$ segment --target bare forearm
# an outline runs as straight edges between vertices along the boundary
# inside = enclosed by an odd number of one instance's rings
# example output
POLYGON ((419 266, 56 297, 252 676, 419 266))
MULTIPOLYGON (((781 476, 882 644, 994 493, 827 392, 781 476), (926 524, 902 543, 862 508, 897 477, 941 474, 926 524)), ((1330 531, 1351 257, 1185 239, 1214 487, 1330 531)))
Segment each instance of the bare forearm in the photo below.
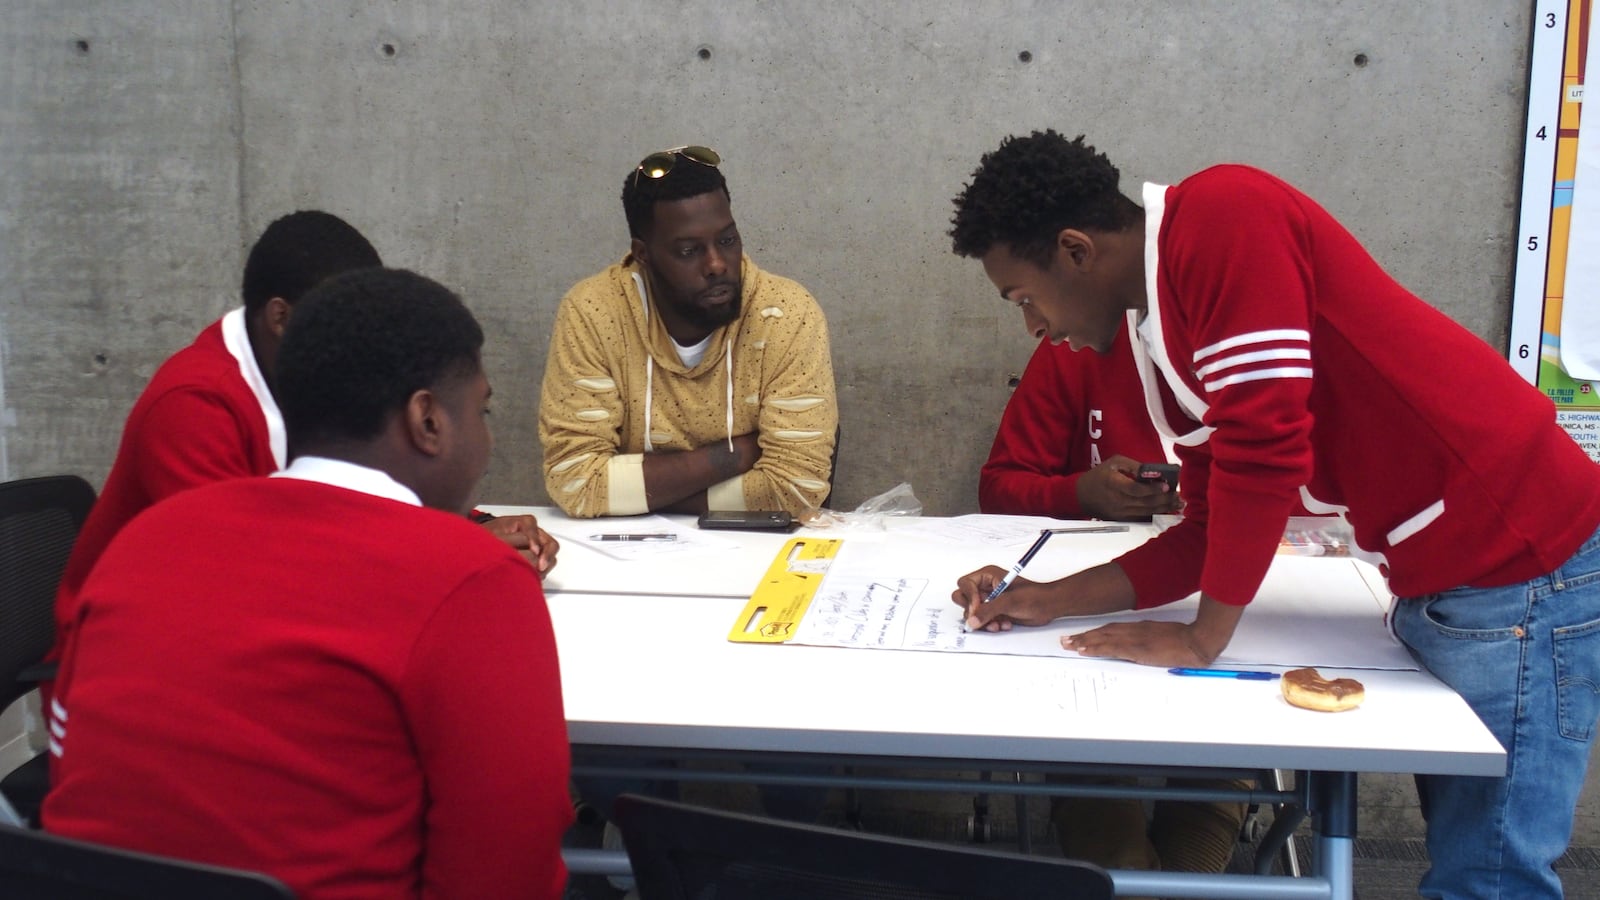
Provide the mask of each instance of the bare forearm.
POLYGON ((1194 653, 1208 663, 1215 660, 1229 644, 1245 608, 1241 605, 1229 605, 1202 595, 1195 622, 1191 626, 1191 640, 1194 653))
POLYGON ((1134 591, 1131 583, 1120 566, 1113 562, 1086 569, 1053 584, 1061 610, 1057 616, 1077 616, 1100 615, 1132 609, 1134 605, 1134 591))
POLYGON ((732 451, 726 441, 717 441, 691 451, 659 452, 645 454, 642 464, 647 504, 650 509, 678 512, 699 512, 705 510, 705 491, 712 486, 749 471, 762 454, 754 434, 734 438, 732 451))

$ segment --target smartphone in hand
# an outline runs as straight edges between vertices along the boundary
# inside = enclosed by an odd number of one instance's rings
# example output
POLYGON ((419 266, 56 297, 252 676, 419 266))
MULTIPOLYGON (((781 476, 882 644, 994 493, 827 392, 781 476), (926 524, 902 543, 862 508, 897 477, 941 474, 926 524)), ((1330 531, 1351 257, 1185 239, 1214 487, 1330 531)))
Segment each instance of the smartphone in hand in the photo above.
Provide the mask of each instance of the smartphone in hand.
POLYGON ((1138 466, 1135 476, 1135 480, 1141 483, 1154 483, 1165 481, 1169 486, 1170 490, 1177 491, 1180 465, 1165 463, 1142 463, 1138 466))

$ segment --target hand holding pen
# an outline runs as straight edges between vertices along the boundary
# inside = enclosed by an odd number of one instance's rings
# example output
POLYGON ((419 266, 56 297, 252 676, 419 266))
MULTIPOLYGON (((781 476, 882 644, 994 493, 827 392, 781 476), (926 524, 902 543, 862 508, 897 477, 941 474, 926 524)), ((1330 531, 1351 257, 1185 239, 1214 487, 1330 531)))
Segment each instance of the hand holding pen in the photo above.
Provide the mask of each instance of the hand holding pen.
POLYGON ((985 608, 1009 589, 1036 586, 1032 583, 1018 577, 1052 535, 1066 533, 1126 532, 1127 525, 1087 525, 1045 529, 1009 572, 992 565, 960 578, 951 599, 966 610, 965 627, 971 630, 985 629, 993 631, 1010 629, 1013 624, 1042 625, 1064 614, 1064 610, 1053 609, 1048 596, 1041 591, 1028 591, 1025 599, 1020 597, 998 610, 985 608))

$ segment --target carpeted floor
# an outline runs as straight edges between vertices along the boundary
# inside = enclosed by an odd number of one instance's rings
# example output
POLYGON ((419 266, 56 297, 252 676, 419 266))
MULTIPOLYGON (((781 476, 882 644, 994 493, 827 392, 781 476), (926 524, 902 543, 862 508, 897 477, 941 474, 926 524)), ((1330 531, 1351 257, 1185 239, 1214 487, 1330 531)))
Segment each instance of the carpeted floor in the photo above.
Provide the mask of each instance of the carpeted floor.
MULTIPOLYGON (((1417 882, 1428 867, 1426 851, 1421 841, 1411 840, 1357 838, 1353 857, 1356 890, 1359 900, 1415 900, 1417 882)), ((1556 869, 1562 880, 1567 900, 1600 900, 1600 848, 1583 848, 1573 847, 1557 862, 1556 869)))
MULTIPOLYGON (((1414 900, 1419 880, 1428 867, 1426 850, 1420 840, 1385 838, 1357 838, 1353 854, 1356 900, 1414 900)), ((872 803, 865 812, 862 827, 870 832, 959 844, 971 842, 969 807, 953 803, 929 810, 926 806, 872 803)), ((1563 881, 1567 900, 1600 900, 1600 848, 1573 847, 1558 862, 1556 869, 1563 881)), ((1019 850, 1016 821, 1010 800, 998 797, 989 814, 987 846, 998 849, 1019 850)), ((609 886, 604 878, 593 876, 573 876, 565 900, 620 900, 625 893, 609 886)), ((1034 804, 1029 831, 1029 852, 1046 855, 1059 853, 1047 821, 1034 804)), ((569 843, 579 846, 598 846, 599 828, 578 826, 568 837, 569 843)), ((1229 871, 1253 872, 1254 848, 1241 842, 1229 871)), ((1299 841, 1302 870, 1309 871, 1309 841, 1299 841)), ((845 825, 836 808, 820 824, 845 825)), ((684 798, 696 802, 701 798, 684 798)))

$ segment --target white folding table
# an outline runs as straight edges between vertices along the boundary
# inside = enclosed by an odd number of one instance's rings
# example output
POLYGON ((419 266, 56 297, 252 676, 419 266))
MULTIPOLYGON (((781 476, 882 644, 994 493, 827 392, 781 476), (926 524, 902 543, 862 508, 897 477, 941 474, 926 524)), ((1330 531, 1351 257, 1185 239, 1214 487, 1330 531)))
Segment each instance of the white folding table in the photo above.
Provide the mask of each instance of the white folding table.
MULTIPOLYGON (((641 767, 637 760, 661 758, 828 762, 848 773, 877 768, 894 771, 1128 772, 1138 774, 1246 774, 1279 768, 1298 772, 1294 792, 1257 791, 1238 797, 1306 806, 1315 828, 1312 874, 1298 877, 1114 871, 1119 895, 1346 900, 1351 897, 1357 772, 1503 775, 1505 753, 1458 695, 1424 672, 1362 670, 1367 699, 1356 711, 1327 715, 1290 707, 1274 682, 1179 678, 1157 669, 1104 660, 733 643, 726 636, 786 535, 741 534, 726 557, 620 562, 567 542, 547 587, 561 661, 564 698, 576 769, 583 774, 850 786, 929 788, 1025 793, 1103 793, 1105 788, 1032 782, 1018 784, 851 774, 782 776, 641 767)), ((1144 536, 1131 531, 1124 541, 1055 540, 1030 574, 1056 578, 1100 554, 1108 558, 1144 536)), ((975 559, 1009 565, 1004 552, 929 545, 929 571, 946 573, 975 559)), ((1271 571, 1262 591, 1293 591, 1309 570, 1303 561, 1271 571)), ((1115 789, 1197 800, 1224 799, 1218 792, 1152 787, 1115 789)), ((616 869, 617 863, 579 852, 568 856, 575 870, 616 869)), ((537 510, 543 526, 559 535, 565 525, 547 510, 537 510)))

